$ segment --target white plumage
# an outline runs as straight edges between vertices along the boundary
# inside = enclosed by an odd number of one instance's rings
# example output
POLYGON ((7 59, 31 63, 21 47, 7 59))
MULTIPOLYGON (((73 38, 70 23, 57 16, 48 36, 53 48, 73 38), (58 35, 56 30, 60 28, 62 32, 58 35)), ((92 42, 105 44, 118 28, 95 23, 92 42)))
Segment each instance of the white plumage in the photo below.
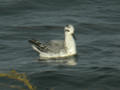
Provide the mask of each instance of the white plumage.
POLYGON ((40 59, 44 59, 57 58, 62 58, 76 55, 77 53, 76 49, 76 45, 74 37, 74 29, 73 25, 66 25, 64 29, 65 35, 65 36, 64 40, 52 40, 47 43, 40 43, 39 41, 33 40, 29 40, 30 44, 31 42, 32 44, 33 49, 39 53, 40 55, 40 59))

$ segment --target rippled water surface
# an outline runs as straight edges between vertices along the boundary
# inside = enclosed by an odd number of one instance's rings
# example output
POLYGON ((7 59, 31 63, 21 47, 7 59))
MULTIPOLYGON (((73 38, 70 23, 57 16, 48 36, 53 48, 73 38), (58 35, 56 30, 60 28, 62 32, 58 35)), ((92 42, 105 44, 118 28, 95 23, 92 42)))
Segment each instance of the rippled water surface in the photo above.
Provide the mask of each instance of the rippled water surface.
MULTIPOLYGON (((0 3, 0 73, 6 73, 13 69, 20 73, 26 73, 30 81, 33 85, 37 87, 37 90, 48 90, 52 89, 57 90, 120 90, 120 0, 1 0, 0 3), (40 41, 45 41, 55 39, 64 39, 64 31, 63 29, 66 24, 73 24, 76 30, 75 30, 78 55, 77 57, 57 60, 51 60, 43 61, 39 60, 39 55, 33 50, 28 42, 28 40, 32 38, 36 39, 40 41)), ((4 78, 0 78, 0 83, 8 83, 8 85, 17 84, 12 80, 8 80, 4 78)), ((7 90, 18 90, 18 89, 6 87, 7 86, 0 85, 0 89, 7 90)), ((19 85, 24 86, 23 83, 19 85)))

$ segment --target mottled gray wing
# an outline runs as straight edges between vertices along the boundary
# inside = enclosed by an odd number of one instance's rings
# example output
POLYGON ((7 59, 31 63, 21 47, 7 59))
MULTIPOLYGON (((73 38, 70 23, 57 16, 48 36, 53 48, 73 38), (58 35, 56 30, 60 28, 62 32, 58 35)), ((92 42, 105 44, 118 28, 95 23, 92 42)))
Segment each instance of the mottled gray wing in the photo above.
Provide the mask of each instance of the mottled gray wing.
POLYGON ((63 49, 64 51, 64 41, 62 40, 51 40, 51 41, 47 43, 47 46, 48 50, 55 53, 59 52, 61 52, 59 51, 63 49))
POLYGON ((33 44, 37 49, 43 52, 50 52, 57 53, 61 51, 59 50, 64 50, 64 41, 60 40, 52 40, 46 43, 42 43, 36 40, 29 40, 29 42, 33 44))
POLYGON ((36 40, 32 39, 33 40, 29 40, 30 43, 34 45, 37 49, 43 52, 47 52, 48 50, 47 45, 40 42, 36 40))

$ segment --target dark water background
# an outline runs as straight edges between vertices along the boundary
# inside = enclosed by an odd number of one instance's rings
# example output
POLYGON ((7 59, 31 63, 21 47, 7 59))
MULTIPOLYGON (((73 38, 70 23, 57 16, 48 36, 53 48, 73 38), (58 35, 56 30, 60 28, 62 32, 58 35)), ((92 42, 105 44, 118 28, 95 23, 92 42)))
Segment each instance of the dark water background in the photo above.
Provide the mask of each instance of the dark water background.
MULTIPOLYGON (((120 0, 0 0, 0 73, 6 73, 13 69, 21 73, 25 72, 29 78, 32 84, 37 87, 37 90, 50 90, 50 88, 54 88, 54 90, 120 90, 120 0), (62 60, 57 61, 38 61, 39 57, 37 53, 33 51, 28 41, 29 39, 33 38, 42 41, 54 39, 64 39, 64 34, 63 29, 66 24, 73 24, 76 29, 75 34, 76 32, 77 42, 78 57, 71 60, 71 62, 62 60)), ((5 90, 16 90, 18 89, 13 89, 1 86, 0 85, 0 89, 5 90)), ((7 79, 0 78, 0 83, 9 81, 7 79)), ((12 80, 7 84, 15 84, 12 80)))

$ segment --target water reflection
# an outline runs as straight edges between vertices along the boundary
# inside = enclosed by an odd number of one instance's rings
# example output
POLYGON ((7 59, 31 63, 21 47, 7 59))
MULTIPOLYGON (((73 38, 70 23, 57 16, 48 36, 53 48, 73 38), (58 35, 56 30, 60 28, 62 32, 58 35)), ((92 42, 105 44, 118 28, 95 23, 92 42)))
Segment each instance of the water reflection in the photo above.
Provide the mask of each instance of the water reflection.
POLYGON ((39 59, 40 62, 49 64, 60 65, 68 65, 73 66, 77 65, 77 58, 76 60, 77 56, 72 56, 70 57, 65 58, 53 59, 45 60, 39 59))

